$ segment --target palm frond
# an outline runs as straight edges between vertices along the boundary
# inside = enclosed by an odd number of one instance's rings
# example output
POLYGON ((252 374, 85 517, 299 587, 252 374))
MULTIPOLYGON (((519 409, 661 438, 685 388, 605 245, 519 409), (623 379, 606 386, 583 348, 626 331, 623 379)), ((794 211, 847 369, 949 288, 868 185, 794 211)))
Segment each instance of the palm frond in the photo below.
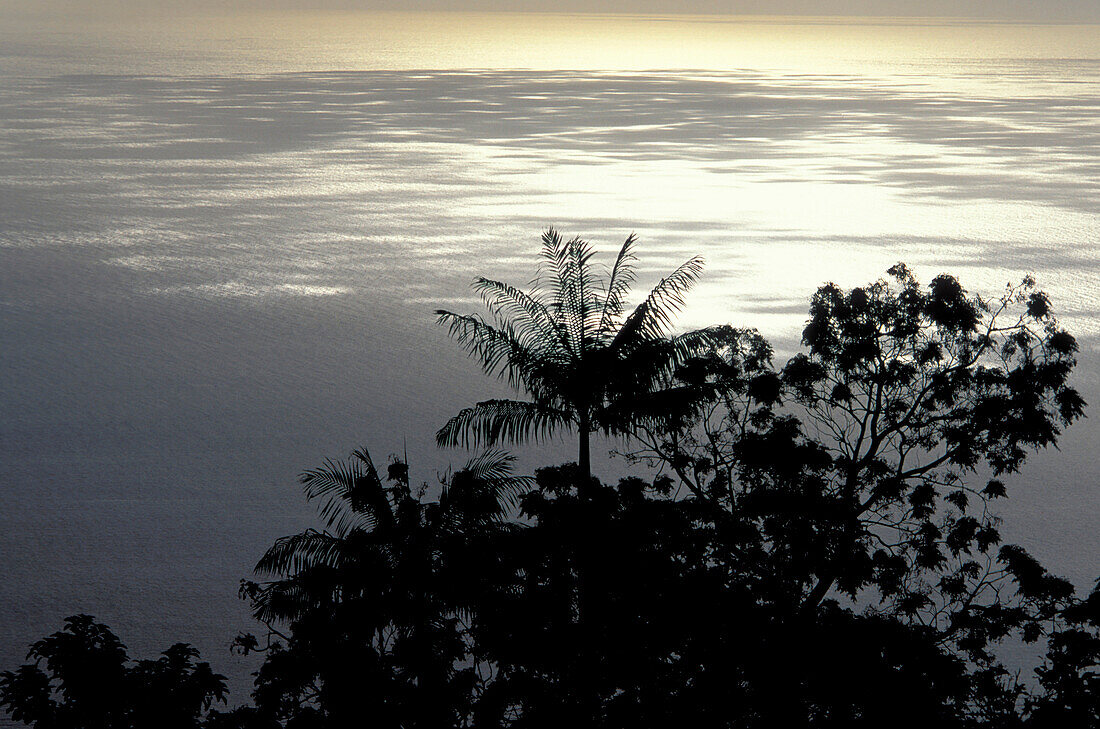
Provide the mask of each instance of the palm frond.
POLYGON ((347 463, 326 459, 324 466, 303 472, 300 477, 308 500, 323 500, 318 514, 337 535, 344 535, 354 528, 369 529, 392 521, 392 511, 386 494, 386 490, 368 453, 363 449, 353 452, 354 460, 347 463))
POLYGON ((518 497, 529 490, 534 483, 533 477, 528 475, 516 475, 511 472, 516 457, 502 450, 490 449, 466 462, 462 470, 466 471, 478 482, 484 485, 496 495, 497 499, 512 505, 518 497))
POLYGON ((606 434, 629 435, 639 426, 677 426, 698 412, 714 393, 710 385, 682 385, 638 394, 632 398, 614 400, 598 413, 596 418, 599 429, 606 434))
POLYGON ((602 411, 599 415, 600 428, 608 433, 620 427, 615 422, 621 422, 622 427, 629 427, 640 417, 650 419, 659 413, 654 408, 659 405, 665 408, 670 418, 683 410, 676 397, 687 397, 693 401, 703 395, 686 389, 673 390, 677 370, 688 361, 711 351, 713 345, 707 329, 668 339, 664 338, 636 342, 628 349, 620 350, 604 378, 605 386, 602 411), (675 391, 673 397, 661 394, 675 391), (652 412, 644 413, 648 407, 652 412))
POLYGON ((643 302, 629 315, 610 346, 614 348, 621 347, 636 338, 651 339, 666 336, 673 317, 684 305, 684 294, 691 289, 703 270, 703 259, 697 256, 687 261, 658 283, 643 302))
POLYGON ((478 358, 486 374, 506 378, 511 386, 518 387, 524 383, 534 365, 544 361, 526 347, 509 325, 494 327, 475 315, 461 315, 444 310, 436 310, 437 322, 448 327, 448 332, 469 354, 478 358))
POLYGON ((690 359, 704 356, 713 350, 717 345, 720 328, 710 327, 683 333, 669 338, 669 366, 673 368, 681 366, 690 359))
POLYGON ((578 237, 565 241, 555 229, 549 228, 543 235, 543 270, 536 279, 549 297, 549 310, 555 315, 566 335, 567 345, 572 355, 578 359, 582 356, 588 333, 594 331, 599 315, 598 287, 594 278, 589 263, 594 254, 592 246, 578 237))
POLYGON ((289 579, 267 584, 252 600, 253 616, 259 621, 271 623, 279 621, 291 621, 302 618, 313 607, 327 597, 319 595, 315 587, 294 579, 289 579))
POLYGON ((562 410, 529 402, 506 400, 487 400, 465 409, 449 420, 436 434, 437 444, 443 447, 475 447, 482 444, 493 444, 503 441, 514 442, 553 436, 557 430, 572 421, 570 414, 562 410))
POLYGON ((503 282, 479 277, 472 286, 481 296, 488 309, 502 322, 507 321, 505 314, 510 314, 516 331, 518 343, 526 349, 538 351, 545 356, 555 356, 560 349, 565 346, 565 333, 545 304, 533 296, 503 282))
POLYGON ((593 273, 593 267, 589 264, 595 253, 589 243, 575 237, 569 244, 571 263, 569 269, 572 276, 571 288, 574 299, 569 324, 574 329, 574 334, 582 352, 587 351, 594 342, 603 309, 600 294, 600 283, 593 273))
POLYGON ((529 476, 517 476, 512 473, 513 456, 499 450, 490 450, 470 460, 447 480, 440 498, 441 514, 451 534, 460 534, 473 525, 483 536, 485 524, 492 522, 499 526, 515 508, 519 497, 530 490, 534 479, 529 476))
POLYGON ((627 238, 620 250, 610 272, 604 297, 601 317, 597 329, 601 336, 611 331, 612 326, 625 310, 625 298, 635 279, 633 264, 637 259, 633 252, 633 247, 636 241, 636 235, 632 232, 627 238))
POLYGON ((347 560, 347 544, 345 540, 328 533, 310 529, 299 534, 279 538, 264 554, 254 568, 257 573, 262 575, 283 577, 290 576, 319 565, 336 568, 342 566, 347 560))

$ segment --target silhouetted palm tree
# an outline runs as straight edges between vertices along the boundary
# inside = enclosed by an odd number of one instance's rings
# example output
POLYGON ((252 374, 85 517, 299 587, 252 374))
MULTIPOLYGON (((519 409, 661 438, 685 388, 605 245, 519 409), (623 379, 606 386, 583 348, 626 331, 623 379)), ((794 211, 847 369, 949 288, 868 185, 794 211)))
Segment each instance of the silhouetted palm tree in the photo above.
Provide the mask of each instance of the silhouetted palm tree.
POLYGON ((462 315, 438 309, 438 319, 489 374, 501 376, 530 397, 529 401, 498 399, 483 401, 453 417, 437 434, 438 444, 451 447, 546 438, 563 428, 575 428, 579 436, 579 465, 585 481, 591 475, 589 434, 629 435, 636 426, 651 420, 687 414, 694 407, 697 393, 685 386, 672 388, 668 384, 675 367, 704 350, 709 340, 705 330, 669 337, 672 316, 683 306, 683 296, 703 270, 701 257, 691 258, 658 283, 641 304, 626 315, 626 298, 634 278, 634 234, 626 239, 605 282, 594 273, 590 262, 594 252, 588 243, 577 238, 566 241, 551 227, 542 237, 542 261, 531 294, 499 281, 479 277, 473 285, 491 314, 492 323, 477 315, 462 315))
POLYGON ((434 560, 448 539, 461 539, 474 528, 493 524, 502 525, 516 498, 530 486, 532 478, 511 474, 513 457, 501 451, 489 451, 467 462, 443 484, 439 502, 424 502, 410 490, 407 465, 397 460, 390 467, 384 482, 367 450, 355 450, 349 462, 326 461, 324 466, 304 472, 301 477, 307 499, 320 501, 320 514, 325 523, 325 531, 312 529, 276 540, 256 565, 256 573, 277 579, 255 587, 252 597, 255 616, 265 622, 296 620, 312 609, 333 604, 352 596, 374 593, 381 611, 417 598, 400 593, 409 584, 421 584, 438 565, 434 560))
MULTIPOLYGON (((504 520, 533 479, 511 475, 512 456, 494 450, 473 459, 445 480, 438 501, 422 500, 423 489, 410 490, 407 464, 392 462, 384 481, 366 450, 357 450, 349 462, 330 461, 301 475, 308 499, 319 501, 325 531, 311 530, 278 540, 263 556, 255 570, 275 580, 266 584, 245 583, 244 592, 252 601, 254 614, 286 642, 273 650, 273 666, 294 667, 280 677, 281 668, 260 676, 256 696, 268 711, 288 689, 302 711, 323 710, 333 726, 355 726, 362 718, 364 695, 387 696, 385 705, 372 712, 372 726, 455 727, 454 712, 459 711, 477 684, 477 657, 470 654, 471 639, 462 619, 471 614, 480 594, 488 547, 495 536, 516 528, 504 520), (272 626, 275 621, 290 625, 290 636, 272 626)), ((252 635, 238 638, 240 648, 257 649, 259 644, 252 635)))

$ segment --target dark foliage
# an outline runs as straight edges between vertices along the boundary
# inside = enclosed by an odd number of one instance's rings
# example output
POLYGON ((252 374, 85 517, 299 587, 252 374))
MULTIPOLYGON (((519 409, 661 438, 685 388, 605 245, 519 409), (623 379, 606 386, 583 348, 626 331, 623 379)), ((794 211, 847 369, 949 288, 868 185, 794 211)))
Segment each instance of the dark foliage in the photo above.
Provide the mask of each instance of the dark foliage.
POLYGON ((472 715, 474 701, 488 668, 469 644, 469 623, 488 582, 494 579, 493 566, 500 538, 517 528, 504 520, 518 494, 528 489, 531 479, 510 474, 511 456, 488 451, 445 479, 437 502, 424 501, 425 487, 410 489, 407 464, 394 460, 384 481, 367 452, 360 449, 349 463, 332 462, 302 475, 308 498, 319 500, 327 531, 309 531, 279 540, 260 560, 258 572, 277 578, 265 584, 245 582, 241 590, 268 629, 263 644, 252 634, 238 638, 239 650, 268 652, 256 681, 256 709, 237 712, 235 719, 247 726, 267 726, 280 721, 288 727, 337 727, 357 725, 366 708, 375 727, 438 727, 466 725, 472 715), (289 635, 276 626, 288 625, 289 635))
POLYGON ((1046 631, 1045 625, 1073 600, 1073 586, 1049 574, 1018 546, 1002 545, 991 502, 1007 494, 1000 475, 1017 470, 1031 451, 1054 444, 1062 428, 1082 416, 1084 401, 1068 383, 1077 346, 1073 338, 1056 324, 1048 300, 1028 278, 993 301, 970 296, 952 277, 940 275, 926 289, 900 264, 890 270, 892 280, 846 291, 827 284, 814 296, 803 338, 807 350, 778 370, 772 368, 770 347, 756 332, 726 328, 715 333, 713 351, 681 368, 679 377, 698 386, 708 382, 715 392, 701 418, 686 427, 646 428, 637 434, 644 447, 633 455, 665 466, 697 497, 738 522, 760 548, 752 563, 767 570, 767 589, 784 591, 790 607, 812 612, 830 594, 873 603, 875 612, 929 627, 972 661, 992 661, 988 647, 1016 629, 1033 641, 1046 631))
POLYGON ((579 469, 572 465, 539 470, 534 486, 520 498, 521 523, 483 522, 434 553, 435 568, 418 573, 425 606, 433 606, 433 652, 413 659, 400 641, 414 639, 416 629, 406 612, 374 604, 361 593, 291 624, 290 634, 276 640, 257 679, 257 708, 240 712, 228 726, 344 727, 368 715, 375 726, 526 727, 860 727, 901 726, 974 727, 1096 725, 1095 670, 1100 634, 1095 612, 1097 593, 1085 601, 1071 600, 1052 620, 1057 626, 1035 691, 1027 692, 994 663, 970 661, 933 627, 826 599, 812 610, 798 609, 785 589, 770 589, 774 577, 761 544, 737 520, 721 517, 709 502, 692 496, 676 498, 673 481, 626 478, 611 488, 591 479, 581 486, 579 469), (448 564, 465 577, 459 588, 443 565, 448 564), (394 636, 390 644, 379 643, 379 633, 394 636))
MULTIPOLYGON (((776 369, 770 345, 756 332, 723 326, 686 336, 675 357, 664 357, 662 319, 629 357, 601 359, 632 320, 618 299, 606 323, 598 305, 626 292, 631 240, 620 255, 624 279, 599 296, 583 294, 589 251, 578 241, 564 243, 550 232, 545 252, 557 275, 549 304, 489 281, 481 283, 509 345, 477 320, 443 314, 455 334, 494 371, 509 372, 540 408, 553 400, 565 411, 589 360, 560 361, 539 347, 586 343, 598 364, 613 371, 650 346, 665 358, 637 376, 596 369, 599 402, 585 400, 588 416, 568 415, 583 434, 598 427, 631 438, 631 458, 653 465, 652 476, 602 484, 583 463, 540 469, 533 479, 513 476, 508 455, 489 451, 442 480, 436 499, 410 484, 409 465, 395 458, 383 475, 365 450, 302 475, 306 496, 317 502, 324 526, 277 540, 256 566, 262 581, 241 585, 266 631, 237 639, 239 651, 264 653, 250 707, 208 715, 210 729, 243 729, 643 727, 816 728, 911 726, 975 729, 1100 727, 1100 583, 1086 599, 1018 546, 1002 544, 993 504, 1009 492, 1002 479, 1081 416, 1085 404, 1069 383, 1077 344, 1052 317, 1050 301, 1027 280, 989 301, 970 295, 948 275, 924 287, 900 264, 887 279, 849 292, 828 284, 815 294, 803 340, 806 350, 776 369), (1046 642, 1047 654, 1031 681, 1021 680, 997 661, 997 648, 1011 637, 1046 642), (690 406, 661 409, 662 397, 685 392, 690 406), (573 321, 578 339, 552 340, 573 321)), ((211 675, 184 646, 128 669, 118 640, 88 620, 37 644, 31 654, 47 665, 4 674, 0 696, 16 717, 42 727, 145 726, 154 708, 173 711, 189 727, 220 693, 194 677, 211 675)), ((442 431, 453 445, 470 434, 520 435, 542 427, 537 420, 513 427, 484 402, 442 431)))
POLYGON ((788 615, 758 591, 724 525, 713 520, 713 511, 696 499, 669 499, 668 483, 647 484, 635 478, 578 492, 569 468, 540 470, 537 489, 524 499, 523 512, 538 525, 517 534, 510 556, 514 579, 485 597, 473 636, 498 663, 497 679, 484 693, 497 711, 478 726, 660 726, 878 726, 897 717, 897 705, 908 702, 922 721, 943 726, 967 703, 969 686, 964 664, 935 645, 926 631, 874 616, 860 616, 829 601, 812 616, 788 615))
POLYGON ((225 677, 213 673, 208 663, 198 661, 198 652, 187 644, 177 644, 165 651, 159 659, 130 662, 122 642, 107 628, 86 614, 66 618, 64 629, 35 643, 27 656, 36 662, 0 674, 0 707, 6 707, 13 719, 41 729, 185 729, 202 726, 202 717, 215 701, 224 702, 226 698, 225 677))

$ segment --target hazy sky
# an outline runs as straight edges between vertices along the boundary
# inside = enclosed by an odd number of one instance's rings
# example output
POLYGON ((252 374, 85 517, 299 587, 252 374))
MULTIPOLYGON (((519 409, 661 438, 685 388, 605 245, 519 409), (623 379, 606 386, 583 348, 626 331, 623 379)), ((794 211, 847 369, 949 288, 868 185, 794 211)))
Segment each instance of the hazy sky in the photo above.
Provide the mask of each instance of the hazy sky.
POLYGON ((587 12, 799 15, 970 17, 997 20, 1025 20, 1047 22, 1100 22, 1100 3, 1096 0, 0 0, 0 13, 58 19, 75 15, 101 17, 117 15, 137 17, 198 11, 253 10, 445 10, 494 11, 517 10, 587 12))

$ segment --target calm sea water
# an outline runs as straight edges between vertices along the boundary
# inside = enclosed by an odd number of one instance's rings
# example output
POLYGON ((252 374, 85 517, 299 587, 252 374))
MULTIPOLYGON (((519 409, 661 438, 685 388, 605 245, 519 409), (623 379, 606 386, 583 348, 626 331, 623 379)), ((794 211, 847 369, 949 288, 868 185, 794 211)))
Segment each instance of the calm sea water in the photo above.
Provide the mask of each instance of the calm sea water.
MULTIPOLYGON (((706 256, 709 271, 682 320, 685 326, 727 322, 758 327, 788 353, 795 347, 809 297, 820 283, 864 284, 901 259, 924 276, 953 272, 972 290, 990 293, 1030 272, 1036 275, 1083 346, 1078 384, 1092 403, 1100 400, 1100 28, 955 22, 428 14, 282 16, 97 23, 81 19, 15 19, 0 28, 0 597, 0 668, 14 667, 30 643, 81 610, 105 620, 142 656, 180 640, 195 642, 245 699, 248 664, 225 649, 237 630, 251 628, 235 587, 273 538, 314 524, 294 482, 298 471, 365 444, 380 456, 408 447, 418 477, 427 480, 462 456, 435 452, 430 434, 459 407, 503 390, 484 379, 432 323, 434 307, 474 308, 467 284, 476 273, 525 283, 532 275, 539 232, 550 223, 611 250, 631 231, 639 233, 645 284, 693 253, 706 256)), ((1014 479, 1004 531, 1084 586, 1099 570, 1097 426, 1086 421, 1014 479)), ((525 464, 570 457, 564 447, 525 464)))

